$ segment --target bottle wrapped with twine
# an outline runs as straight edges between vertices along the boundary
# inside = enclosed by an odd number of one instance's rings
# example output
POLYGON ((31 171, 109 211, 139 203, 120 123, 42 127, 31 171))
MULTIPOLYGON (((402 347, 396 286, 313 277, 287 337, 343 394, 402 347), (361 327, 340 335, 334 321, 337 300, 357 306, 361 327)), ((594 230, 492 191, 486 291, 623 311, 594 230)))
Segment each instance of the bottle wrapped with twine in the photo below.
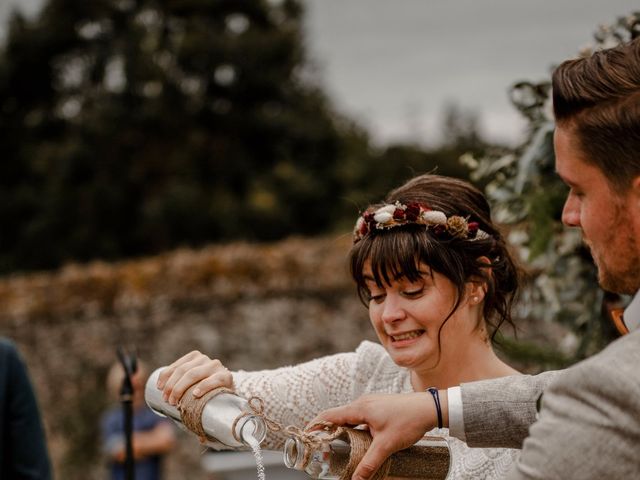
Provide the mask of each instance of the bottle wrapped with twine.
MULTIPOLYGON (((288 430, 291 435, 285 445, 284 457, 287 467, 305 471, 310 477, 325 480, 350 480, 356 467, 371 444, 372 438, 368 431, 339 427, 330 431, 306 431, 288 430)), ((450 469, 450 450, 446 440, 440 437, 426 437, 422 440, 409 448, 397 452, 387 459, 375 475, 374 480, 390 479, 441 480, 445 479, 450 469)))
POLYGON ((145 387, 145 399, 148 405, 154 413, 171 418, 179 425, 185 429, 196 434, 202 441, 206 441, 208 445, 218 450, 239 449, 248 448, 254 440, 259 444, 264 440, 268 428, 275 428, 263 415, 262 401, 256 398, 246 399, 239 396, 227 388, 214 389, 198 399, 192 395, 193 386, 186 391, 177 406, 169 405, 162 397, 162 392, 155 386, 162 367, 150 374, 145 387))

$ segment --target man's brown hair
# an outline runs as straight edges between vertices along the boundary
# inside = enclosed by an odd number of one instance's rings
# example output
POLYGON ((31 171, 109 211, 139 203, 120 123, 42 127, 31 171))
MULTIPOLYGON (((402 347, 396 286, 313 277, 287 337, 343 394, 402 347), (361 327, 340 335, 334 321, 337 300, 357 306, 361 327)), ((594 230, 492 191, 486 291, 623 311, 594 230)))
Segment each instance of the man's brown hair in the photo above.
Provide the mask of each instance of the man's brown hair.
POLYGON ((625 192, 630 186, 631 180, 640 174, 640 37, 613 48, 597 51, 588 57, 565 61, 554 71, 552 80, 554 113, 557 125, 568 129, 573 133, 586 160, 599 168, 615 188, 625 192))

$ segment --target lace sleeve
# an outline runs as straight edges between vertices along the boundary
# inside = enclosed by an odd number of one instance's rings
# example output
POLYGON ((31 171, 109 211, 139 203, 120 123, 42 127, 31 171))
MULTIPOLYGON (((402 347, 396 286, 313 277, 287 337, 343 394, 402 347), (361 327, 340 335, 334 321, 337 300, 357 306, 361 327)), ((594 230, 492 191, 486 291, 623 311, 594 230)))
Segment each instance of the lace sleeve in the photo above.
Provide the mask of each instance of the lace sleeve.
MULTIPOLYGON (((357 353, 353 352, 328 356, 297 365, 268 370, 250 372, 242 371, 233 372, 235 387, 238 394, 245 397, 257 396, 263 399, 265 408, 265 415, 283 426, 293 425, 303 427, 322 410, 347 403, 353 399, 357 353)), ((269 432, 263 446, 267 449, 281 449, 286 438, 282 433, 269 432)))

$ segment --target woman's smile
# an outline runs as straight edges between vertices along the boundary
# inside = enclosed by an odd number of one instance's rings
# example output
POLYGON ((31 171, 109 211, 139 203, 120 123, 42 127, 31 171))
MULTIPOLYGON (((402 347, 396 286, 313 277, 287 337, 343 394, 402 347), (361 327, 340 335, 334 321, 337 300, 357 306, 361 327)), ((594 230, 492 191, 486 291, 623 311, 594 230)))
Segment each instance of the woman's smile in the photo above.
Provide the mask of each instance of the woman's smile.
POLYGON ((419 329, 401 333, 391 334, 387 334, 391 340, 393 345, 397 347, 408 345, 413 343, 426 332, 424 329, 419 329))

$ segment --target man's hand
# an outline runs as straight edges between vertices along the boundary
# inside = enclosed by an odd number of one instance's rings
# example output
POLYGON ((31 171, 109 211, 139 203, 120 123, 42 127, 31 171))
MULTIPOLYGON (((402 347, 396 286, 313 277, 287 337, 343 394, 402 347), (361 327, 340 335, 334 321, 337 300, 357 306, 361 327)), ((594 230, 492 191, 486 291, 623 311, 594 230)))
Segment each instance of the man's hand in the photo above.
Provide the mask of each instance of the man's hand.
MULTIPOLYGON (((402 394, 380 394, 363 396, 348 405, 327 410, 319 414, 309 425, 318 422, 330 422, 336 425, 367 425, 373 438, 371 445, 357 467, 352 477, 353 480, 369 480, 390 455, 415 443, 423 437, 425 433, 437 426, 437 413, 432 396, 427 392, 402 394)), ((440 394, 444 423, 448 426, 447 393, 445 389, 440 394)))

